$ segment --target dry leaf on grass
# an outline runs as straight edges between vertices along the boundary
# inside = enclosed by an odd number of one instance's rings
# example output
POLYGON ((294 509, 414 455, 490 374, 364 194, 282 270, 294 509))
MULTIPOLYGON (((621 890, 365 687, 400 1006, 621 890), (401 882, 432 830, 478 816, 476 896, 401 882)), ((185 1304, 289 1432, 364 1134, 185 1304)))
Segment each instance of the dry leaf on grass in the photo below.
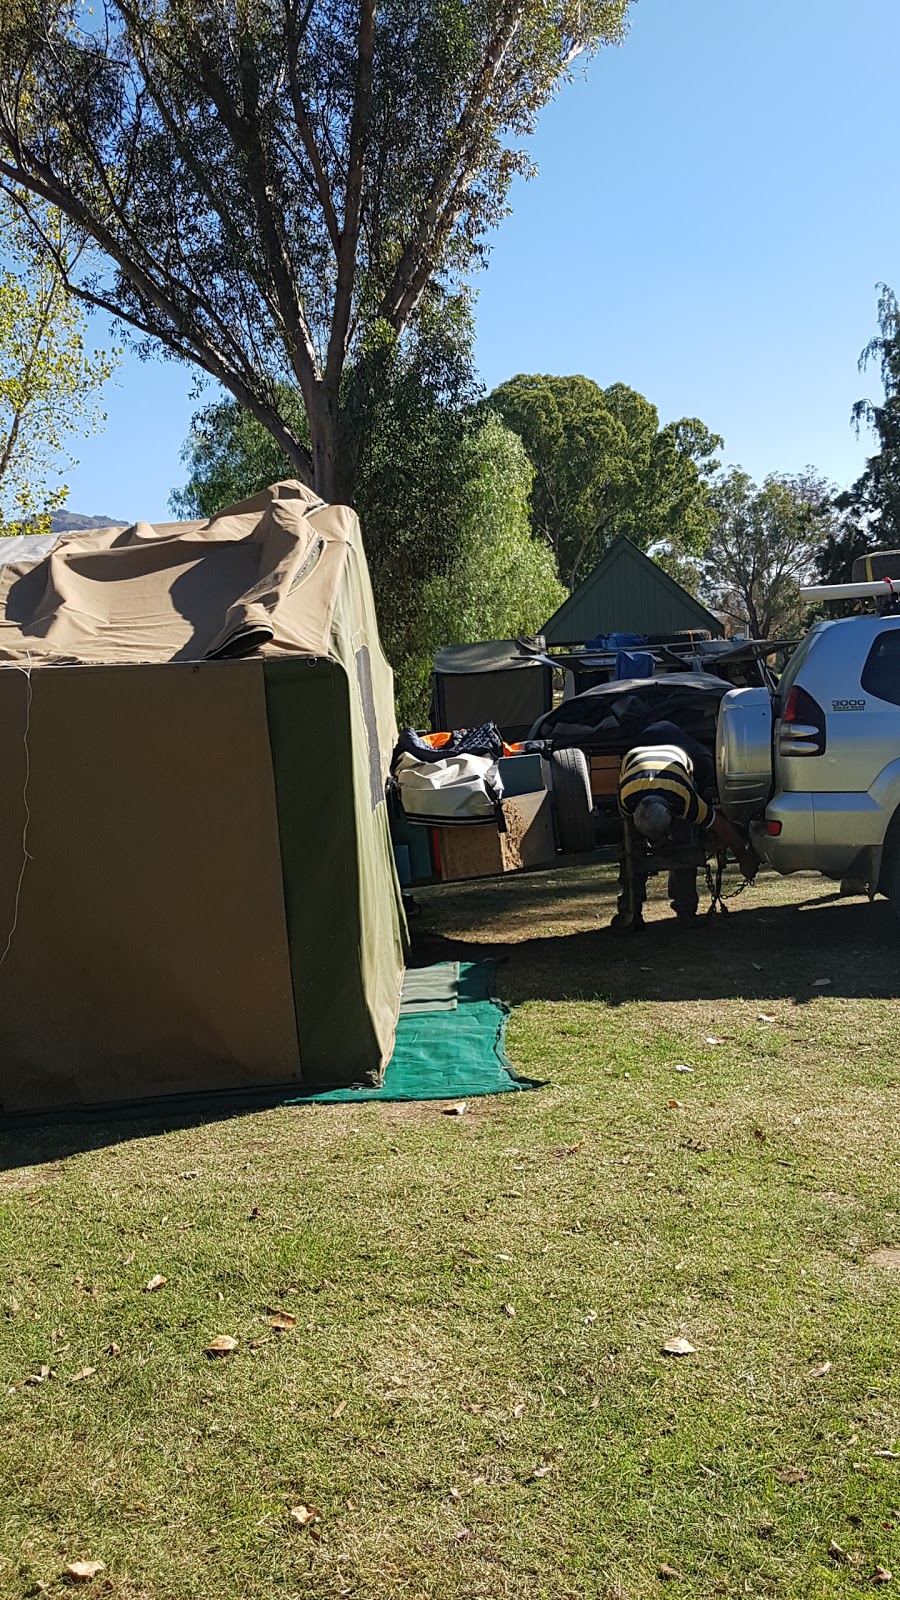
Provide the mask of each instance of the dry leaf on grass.
POLYGON ((13 1295, 9 1301, 6 1310, 7 1317, 13 1317, 17 1315, 20 1308, 18 1300, 13 1295))
POLYGON ((23 1381, 25 1385, 32 1386, 36 1386, 55 1376, 49 1365, 43 1364, 40 1368, 38 1373, 28 1375, 23 1381))
POLYGON ((818 1379, 824 1377, 830 1372, 832 1364, 830 1360, 826 1360, 812 1369, 808 1374, 809 1379, 818 1379))
POLYGON ((808 1474, 805 1469, 798 1467, 785 1467, 778 1475, 781 1482, 790 1485, 795 1485, 805 1483, 808 1478, 808 1474))
POLYGON ((520 1419, 524 1413, 526 1408, 524 1402, 518 1402, 513 1408, 512 1414, 515 1419, 520 1419))
POLYGON ((121 1352, 121 1346, 113 1340, 106 1348, 106 1353, 113 1357, 117 1357, 121 1352))
POLYGON ((666 1563, 662 1563, 658 1569, 658 1577, 663 1581, 680 1579, 682 1576, 681 1572, 666 1563))
POLYGON ((682 1063, 675 1064, 674 1069, 677 1073, 684 1074, 693 1074, 695 1070, 692 1066, 682 1063))
POLYGON ((543 1479, 553 1471, 553 1465, 544 1464, 535 1468, 531 1475, 532 1481, 543 1479))
POLYGON ((755 971, 763 971, 763 968, 761 964, 754 962, 750 963, 755 971))
POLYGON ((710 1046, 720 1046, 725 1042, 723 1039, 713 1036, 705 1036, 705 1043, 710 1046))
POLYGON ((504 1303, 501 1308, 503 1315, 510 1319, 514 1318, 516 1314, 514 1306, 510 1303, 504 1303))
POLYGON ((583 1325, 590 1326, 594 1324, 598 1319, 598 1313, 594 1310, 590 1310, 583 1319, 583 1325))
POLYGON ((145 1284, 145 1292, 152 1292, 157 1290, 164 1286, 168 1281, 165 1275, 157 1273, 145 1284))
POLYGON ((310 1534, 315 1540, 321 1537, 321 1513, 314 1507, 303 1504, 300 1504, 290 1508, 290 1516, 299 1527, 310 1534))
POLYGON ((679 1336, 666 1341, 662 1347, 661 1353, 673 1356, 684 1356, 696 1353, 695 1347, 683 1336, 679 1336))
POLYGON ((221 1335, 214 1338, 205 1349, 205 1353, 212 1358, 226 1356, 234 1352, 238 1346, 238 1340, 230 1336, 221 1335))
POLYGON ((771 1024, 776 1022, 776 1018, 773 1014, 760 1013, 756 1016, 758 1021, 764 1023, 771 1024))
POLYGON ((297 1318, 292 1314, 285 1312, 278 1311, 270 1314, 268 1318, 269 1325, 278 1332, 289 1331, 295 1329, 297 1324, 297 1318))
POLYGON ((668 1104, 669 1108, 685 1109, 685 1105, 686 1104, 676 1099, 669 1099, 668 1104))
POLYGON ((468 1101, 462 1101, 452 1106, 443 1108, 442 1114, 446 1116, 461 1116, 468 1110, 468 1101))
POLYGON ((812 987, 826 987, 831 985, 832 981, 828 976, 813 980, 812 987))
POLYGON ((871 1582, 878 1584, 884 1584, 892 1581, 892 1573, 881 1565, 876 1565, 875 1569, 871 1577, 871 1582))
POLYGON ((105 1570, 105 1563, 101 1561, 74 1561, 66 1566, 65 1571, 66 1576, 78 1582, 90 1582, 105 1570))
POLYGON ((331 1421, 339 1421, 347 1407, 348 1400, 344 1399, 336 1406, 331 1415, 331 1421))
POLYGON ((875 1449, 872 1454, 879 1458, 889 1460, 900 1460, 900 1453, 894 1451, 890 1449, 875 1449))
POLYGON ((190 1180, 199 1177, 200 1173, 199 1169, 193 1169, 182 1172, 179 1177, 183 1180, 190 1180))
POLYGON ((74 1383, 90 1377, 96 1372, 96 1367, 84 1367, 71 1376, 70 1382, 74 1383))

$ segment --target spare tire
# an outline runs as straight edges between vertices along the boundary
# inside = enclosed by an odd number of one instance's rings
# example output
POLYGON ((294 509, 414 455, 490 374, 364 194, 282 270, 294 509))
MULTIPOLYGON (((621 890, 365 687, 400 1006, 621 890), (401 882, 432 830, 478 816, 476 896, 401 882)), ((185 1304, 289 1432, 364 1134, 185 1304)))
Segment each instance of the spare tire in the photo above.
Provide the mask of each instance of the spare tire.
POLYGON ((575 748, 567 748, 553 752, 550 759, 554 808, 559 847, 563 853, 580 853, 593 850, 595 842, 592 811, 593 805, 588 761, 582 750, 575 748))

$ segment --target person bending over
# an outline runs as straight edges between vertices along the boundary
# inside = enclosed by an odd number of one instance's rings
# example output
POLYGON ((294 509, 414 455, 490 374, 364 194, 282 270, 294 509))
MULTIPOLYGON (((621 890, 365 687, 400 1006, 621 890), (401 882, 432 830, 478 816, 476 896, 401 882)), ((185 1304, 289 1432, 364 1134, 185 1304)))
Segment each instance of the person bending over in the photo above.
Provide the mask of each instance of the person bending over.
MULTIPOLYGON (((698 841, 719 850, 732 850, 746 878, 753 877, 760 863, 745 836, 702 795, 695 779, 695 762, 688 750, 694 745, 698 768, 702 760, 711 774, 712 760, 696 742, 683 736, 666 743, 652 742, 657 729, 648 729, 642 740, 623 757, 618 788, 618 803, 623 822, 623 836, 620 854, 620 890, 617 909, 612 925, 617 931, 635 931, 643 926, 642 910, 646 895, 646 873, 639 870, 642 858, 636 848, 635 833, 655 850, 668 843, 684 844, 698 841)), ((696 883, 696 866, 673 867, 669 873, 669 897, 680 923, 693 923, 699 904, 696 883)), ((668 733, 679 734, 674 725, 658 725, 668 733)))

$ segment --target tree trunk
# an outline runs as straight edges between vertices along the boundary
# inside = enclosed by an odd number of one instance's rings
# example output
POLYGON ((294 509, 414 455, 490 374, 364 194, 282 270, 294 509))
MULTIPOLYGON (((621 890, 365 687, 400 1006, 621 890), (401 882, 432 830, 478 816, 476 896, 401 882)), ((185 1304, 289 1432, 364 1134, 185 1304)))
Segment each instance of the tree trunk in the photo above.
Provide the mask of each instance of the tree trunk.
POLYGON ((345 438, 337 389, 319 380, 307 404, 307 410, 313 466, 313 487, 327 504, 353 504, 355 465, 348 442, 345 438))

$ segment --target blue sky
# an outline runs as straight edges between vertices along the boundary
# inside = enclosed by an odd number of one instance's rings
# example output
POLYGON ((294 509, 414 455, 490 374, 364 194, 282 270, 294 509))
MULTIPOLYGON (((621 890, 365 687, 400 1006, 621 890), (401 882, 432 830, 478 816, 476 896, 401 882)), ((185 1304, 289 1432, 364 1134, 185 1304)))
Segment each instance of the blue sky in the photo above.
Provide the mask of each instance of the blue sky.
MULTIPOLYGON (((478 277, 477 358, 489 387, 518 372, 584 373, 602 383, 627 382, 657 404, 663 420, 694 414, 726 438, 724 457, 758 476, 814 465, 839 483, 853 480, 867 450, 850 429, 850 405, 862 393, 878 391, 876 373, 860 378, 855 360, 875 327, 876 282, 882 278, 900 290, 900 221, 894 166, 900 7, 894 0, 636 0, 630 37, 620 50, 607 51, 545 112, 533 147, 541 175, 513 192, 513 213, 495 236, 488 270, 478 277)), ((191 373, 172 362, 128 359, 108 393, 106 433, 79 446, 81 465, 68 475, 71 509, 116 517, 164 519, 170 490, 184 478, 178 455, 194 406, 191 373)))

